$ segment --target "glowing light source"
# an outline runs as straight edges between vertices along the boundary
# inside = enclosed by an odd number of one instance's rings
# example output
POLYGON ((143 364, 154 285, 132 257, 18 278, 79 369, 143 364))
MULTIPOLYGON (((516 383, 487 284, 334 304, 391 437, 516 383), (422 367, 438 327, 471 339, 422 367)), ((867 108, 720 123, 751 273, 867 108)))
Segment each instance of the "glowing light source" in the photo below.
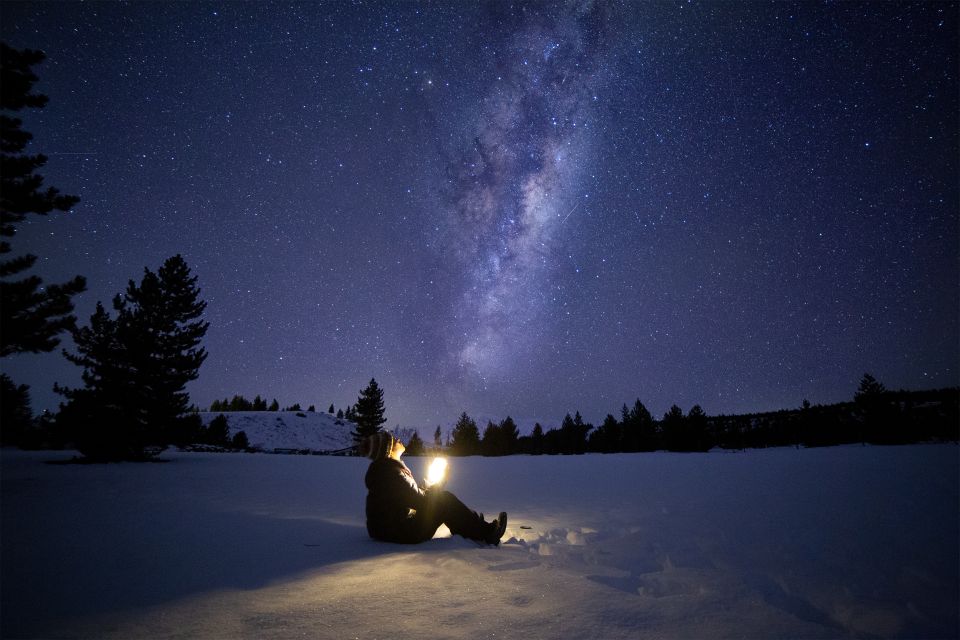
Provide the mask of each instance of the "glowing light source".
POLYGON ((446 475, 447 465, 446 459, 438 457, 433 460, 429 467, 426 482, 427 486, 432 486, 443 481, 446 475))

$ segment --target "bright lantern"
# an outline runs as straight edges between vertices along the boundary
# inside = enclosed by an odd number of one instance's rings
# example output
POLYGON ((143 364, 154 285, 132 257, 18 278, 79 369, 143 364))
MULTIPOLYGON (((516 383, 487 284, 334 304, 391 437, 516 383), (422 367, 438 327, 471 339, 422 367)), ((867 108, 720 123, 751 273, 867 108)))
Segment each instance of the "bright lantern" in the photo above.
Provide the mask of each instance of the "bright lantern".
POLYGON ((433 460, 429 468, 426 481, 427 486, 431 486, 441 482, 446 475, 447 463, 446 459, 437 457, 433 460))

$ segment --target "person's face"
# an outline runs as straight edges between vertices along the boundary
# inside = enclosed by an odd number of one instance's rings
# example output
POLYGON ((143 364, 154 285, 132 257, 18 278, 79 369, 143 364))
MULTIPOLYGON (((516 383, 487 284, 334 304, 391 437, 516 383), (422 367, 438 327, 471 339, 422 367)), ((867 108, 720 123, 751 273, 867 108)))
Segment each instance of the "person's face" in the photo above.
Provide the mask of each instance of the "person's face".
POLYGON ((394 458, 399 460, 405 450, 405 445, 399 440, 395 440, 393 448, 391 451, 390 456, 394 458))

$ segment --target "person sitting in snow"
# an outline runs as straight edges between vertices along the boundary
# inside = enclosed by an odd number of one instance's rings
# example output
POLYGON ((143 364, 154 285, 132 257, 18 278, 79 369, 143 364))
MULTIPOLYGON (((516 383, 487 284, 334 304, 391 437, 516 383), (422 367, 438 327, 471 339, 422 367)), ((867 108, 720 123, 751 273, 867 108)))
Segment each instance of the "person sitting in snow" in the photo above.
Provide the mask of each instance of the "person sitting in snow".
POLYGON ((379 432, 364 440, 360 446, 360 453, 372 459, 364 480, 369 493, 366 499, 366 523, 369 536, 380 541, 411 544, 430 540, 441 524, 445 524, 453 534, 483 543, 497 545, 506 530, 507 514, 503 512, 491 522, 486 522, 482 515, 470 509, 452 493, 437 485, 423 489, 417 484, 411 471, 400 459, 405 450, 405 445, 389 433, 379 432))

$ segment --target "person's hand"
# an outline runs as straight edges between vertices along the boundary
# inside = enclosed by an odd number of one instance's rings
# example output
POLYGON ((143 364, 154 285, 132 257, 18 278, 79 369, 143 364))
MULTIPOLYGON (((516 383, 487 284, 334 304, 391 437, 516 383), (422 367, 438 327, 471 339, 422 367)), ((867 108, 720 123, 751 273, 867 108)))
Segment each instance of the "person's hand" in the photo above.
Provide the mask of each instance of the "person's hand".
POLYGON ((441 479, 443 480, 433 484, 428 484, 425 478, 421 484, 422 487, 425 492, 430 492, 430 491, 443 489, 446 482, 446 478, 441 479))

